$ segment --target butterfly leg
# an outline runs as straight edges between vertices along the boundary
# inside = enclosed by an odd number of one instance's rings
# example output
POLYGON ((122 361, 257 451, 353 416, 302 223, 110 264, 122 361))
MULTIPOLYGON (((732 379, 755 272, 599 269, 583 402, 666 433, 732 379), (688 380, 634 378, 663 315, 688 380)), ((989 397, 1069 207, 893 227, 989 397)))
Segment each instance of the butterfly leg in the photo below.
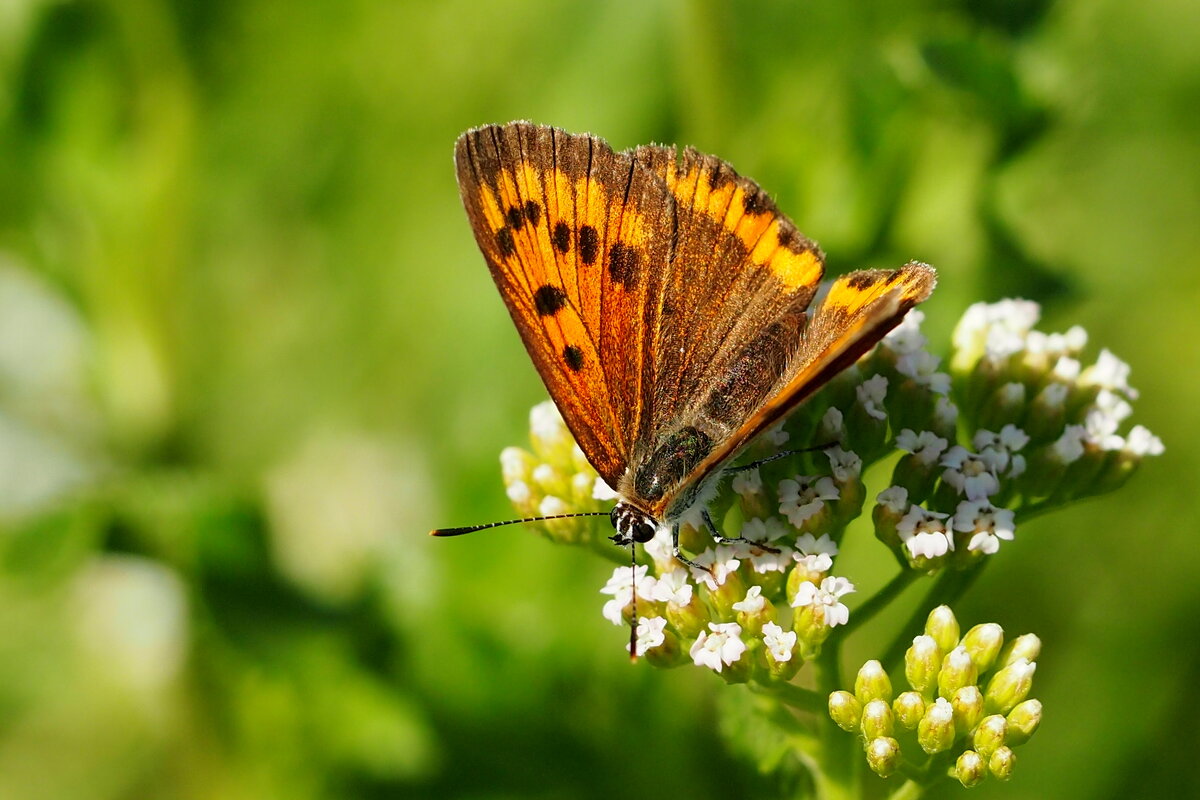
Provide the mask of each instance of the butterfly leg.
POLYGON ((832 441, 811 447, 785 451, 780 452, 759 460, 747 464, 727 468, 725 472, 729 474, 734 474, 747 471, 758 468, 765 464, 801 453, 819 451, 828 449, 838 445, 839 441, 832 441))
POLYGON ((678 561, 691 568, 702 570, 712 574, 711 568, 705 566, 697 563, 691 560, 684 555, 680 548, 679 541, 679 524, 675 522, 672 526, 672 537, 673 555, 678 561))
POLYGON ((702 516, 711 535, 718 544, 725 544, 744 543, 761 550, 773 553, 779 553, 780 550, 762 542, 758 542, 746 539, 742 537, 730 538, 722 535, 712 519, 706 507, 702 512, 702 516))

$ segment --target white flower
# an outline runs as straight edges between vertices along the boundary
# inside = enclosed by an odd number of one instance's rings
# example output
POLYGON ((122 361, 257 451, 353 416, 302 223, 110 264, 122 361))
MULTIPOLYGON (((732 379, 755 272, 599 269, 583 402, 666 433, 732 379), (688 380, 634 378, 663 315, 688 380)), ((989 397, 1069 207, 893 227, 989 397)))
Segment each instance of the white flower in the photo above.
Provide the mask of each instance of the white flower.
POLYGON ((791 659, 798 638, 795 631, 786 631, 774 622, 768 622, 762 626, 762 636, 764 644, 775 662, 785 662, 791 659))
POLYGON ((948 515, 928 510, 920 506, 913 506, 897 524, 897 531, 903 543, 913 558, 937 558, 954 549, 953 536, 947 531, 944 521, 948 515))
POLYGON ((819 538, 815 538, 812 533, 805 533, 797 538, 795 543, 798 550, 805 555, 826 555, 832 557, 838 555, 839 549, 837 545, 828 534, 822 534, 819 538))
POLYGON ((1116 393, 1107 389, 1102 389, 1097 395, 1095 402, 1087 411, 1084 422, 1089 440, 1106 450, 1118 450, 1124 448, 1125 440, 1116 433, 1122 422, 1132 414, 1132 406, 1116 393))
POLYGON ((674 556, 674 539, 669 525, 660 525, 653 538, 644 544, 644 550, 654 561, 660 572, 668 572, 677 570, 681 565, 674 556))
POLYGON ((827 554, 804 554, 795 552, 792 557, 803 569, 807 573, 811 576, 817 574, 827 573, 832 567, 832 558, 827 554))
POLYGON ((823 508, 825 500, 837 500, 840 496, 839 491, 832 478, 825 476, 797 476, 796 479, 784 479, 777 485, 780 499, 779 512, 788 518, 792 525, 798 528, 823 508))
POLYGON ((781 520, 773 516, 764 520, 760 518, 753 518, 745 522, 739 534, 741 538, 753 543, 768 543, 773 542, 788 535, 790 531, 786 524, 781 520))
POLYGON ((539 515, 547 517, 562 515, 571 512, 570 507, 561 499, 553 495, 546 495, 539 504, 538 509, 539 515))
POLYGON ((949 701, 939 696, 931 705, 927 707, 925 717, 930 722, 939 725, 943 725, 952 721, 954 713, 953 707, 949 701))
POLYGON ((724 666, 737 662, 748 647, 740 640, 741 628, 737 623, 709 623, 710 632, 701 632, 689 651, 689 655, 697 666, 705 666, 720 673, 724 666))
MULTIPOLYGON (((1005 425, 998 434, 984 429, 977 430, 973 438, 973 443, 981 458, 994 473, 1004 472, 1008 468, 1013 458, 1012 454, 1024 448, 1031 438, 1024 431, 1011 423, 1005 425)), ((1021 459, 1019 472, 1024 470, 1024 460, 1021 459)))
POLYGON ((596 476, 592 491, 592 498, 601 501, 610 501, 618 499, 619 494, 606 483, 603 478, 596 476))
POLYGON ((839 601, 841 597, 855 591, 854 585, 845 578, 830 576, 823 579, 819 587, 808 581, 801 582, 791 605, 795 608, 810 606, 823 613, 826 626, 833 627, 847 622, 849 613, 848 607, 839 601))
POLYGON ((936 394, 945 396, 950 390, 950 375, 937 371, 941 359, 924 350, 918 350, 903 355, 897 360, 896 367, 897 371, 936 394))
POLYGON ((735 474, 731 484, 733 491, 743 498, 752 495, 758 494, 762 492, 763 486, 761 475, 759 469, 754 469, 741 471, 735 474))
POLYGON ((534 482, 547 491, 552 491, 555 486, 561 479, 556 469, 548 463, 541 463, 534 468, 531 476, 534 482))
POLYGON ((890 511, 897 513, 905 512, 908 508, 907 488, 899 486, 892 486, 877 495, 876 501, 879 505, 890 511))
POLYGON ((724 584, 729 574, 737 571, 741 564, 735 557, 735 552, 733 548, 727 545, 719 545, 715 548, 707 549, 693 559, 694 563, 701 567, 705 567, 709 569, 690 568, 694 579, 698 582, 703 582, 709 590, 715 591, 718 587, 724 584))
POLYGON ((852 451, 844 451, 839 445, 827 449, 823 452, 829 459, 834 479, 841 484, 861 475, 863 464, 861 458, 852 451))
POLYGON ((1035 403, 1048 409, 1062 409, 1064 406, 1069 393, 1069 387, 1066 383, 1055 381, 1044 386, 1035 399, 1035 403))
POLYGON ((1087 439, 1087 429, 1081 425, 1067 425, 1062 435, 1052 445, 1051 450, 1061 464, 1069 464, 1079 459, 1085 452, 1084 443, 1087 439))
POLYGON ((689 605, 693 596, 694 587, 683 570, 675 570, 659 577, 654 587, 651 599, 657 602, 671 603, 680 607, 689 605))
POLYGON ((978 551, 989 555, 995 553, 999 548, 1001 540, 1009 541, 1014 538, 1014 514, 1010 509, 997 508, 986 500, 967 500, 959 503, 951 523, 955 530, 973 534, 967 545, 968 551, 978 551))
MULTIPOLYGON (((650 617, 640 617, 636 630, 636 652, 644 653, 664 643, 665 639, 664 629, 667 623, 666 619, 660 616, 650 617)), ((627 642, 626 649, 630 651, 630 646, 627 642)))
POLYGON ((603 594, 612 595, 613 599, 605 603, 602 612, 603 616, 615 625, 625 624, 622 615, 624 608, 633 601, 633 588, 636 581, 639 596, 648 601, 653 600, 656 579, 648 574, 648 566, 638 565, 636 569, 626 566, 616 568, 606 585, 599 591, 603 594))
POLYGON ((508 485, 506 489, 506 493, 509 498, 514 504, 519 505, 526 503, 531 499, 531 491, 528 485, 523 481, 517 480, 508 485))
POLYGON ((996 493, 999 489, 999 483, 988 460, 980 455, 971 453, 963 447, 956 445, 950 449, 940 462, 945 469, 942 476, 944 482, 969 499, 977 499, 996 493))
POLYGON ((1056 378, 1067 381, 1075 381, 1080 376, 1081 370, 1081 362, 1077 359, 1067 356, 1061 356, 1056 362, 1050 374, 1056 378))
POLYGON ((887 378, 881 375, 875 375, 856 386, 856 394, 858 401, 863 407, 867 414, 875 419, 886 420, 886 413, 882 406, 885 398, 888 385, 887 378))
POLYGON ((980 351, 994 331, 1022 340, 1037 322, 1040 316, 1040 308, 1036 302, 1018 299, 1005 299, 993 304, 976 303, 968 308, 956 327, 953 336, 953 345, 956 350, 969 351, 980 351))
POLYGON ((535 405, 530 411, 530 428, 532 437, 550 445, 554 445, 564 440, 570 435, 556 406, 552 401, 547 400, 535 405))
POLYGON ((1126 439, 1125 450, 1132 455, 1141 457, 1148 455, 1158 456, 1164 453, 1165 449, 1160 438, 1152 434, 1148 429, 1141 425, 1135 425, 1130 431, 1126 439))
POLYGON ((786 572, 791 565, 794 552, 790 547, 778 547, 773 548, 779 552, 761 551, 751 553, 750 558, 753 570, 757 573, 763 574, 774 571, 781 572, 786 572))
POLYGON ((818 426, 816 436, 816 441, 836 440, 840 440, 844 422, 844 416, 840 409, 832 406, 824 413, 818 426))
POLYGON ((506 483, 524 479, 528 473, 528 468, 531 458, 526 452, 517 447, 506 447, 501 451, 500 458, 503 478, 506 483))
POLYGON ((906 315, 900 324, 885 336, 882 343, 885 347, 893 352, 901 355, 918 351, 926 345, 927 339, 920 333, 920 326, 924 319, 924 313, 918 310, 913 310, 906 315))
POLYGON ((934 415, 936 421, 940 430, 953 430, 957 422, 958 414, 957 406, 953 402, 948 396, 938 396, 936 401, 934 415))
POLYGON ((897 436, 895 444, 898 449, 916 456, 918 461, 925 466, 931 466, 936 463, 939 458, 948 446, 948 441, 938 436, 932 431, 924 431, 919 434, 905 427, 897 436))
POLYGON ((1096 363, 1085 370, 1081 377, 1081 382, 1088 386, 1092 385, 1120 393, 1131 399, 1137 399, 1139 393, 1129 385, 1128 380, 1131 366, 1106 349, 1102 349, 1096 363))
POLYGON ((765 599, 761 594, 762 591, 761 586, 756 585, 749 588, 743 600, 733 604, 732 608, 737 611, 749 614, 753 614, 762 610, 765 606, 765 599))
POLYGON ((778 448, 787 443, 791 435, 784 429, 784 422, 782 421, 773 427, 767 430, 763 435, 771 444, 778 448))

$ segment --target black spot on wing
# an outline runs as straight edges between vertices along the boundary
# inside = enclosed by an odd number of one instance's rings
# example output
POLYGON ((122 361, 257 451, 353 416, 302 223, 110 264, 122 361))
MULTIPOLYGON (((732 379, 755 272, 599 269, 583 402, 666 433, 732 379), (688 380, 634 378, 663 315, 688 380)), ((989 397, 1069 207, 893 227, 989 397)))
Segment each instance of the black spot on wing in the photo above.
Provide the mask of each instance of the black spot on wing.
POLYGON ((637 284, 640 272, 640 256, 637 250, 621 242, 617 242, 612 245, 609 255, 609 272, 613 281, 627 289, 633 288, 637 284))
POLYGON ((881 273, 863 272, 852 274, 847 281, 847 285, 852 288, 858 290, 864 290, 874 285, 882 275, 881 273))
POLYGON ((571 244, 571 228, 567 223, 560 221, 555 226, 553 232, 552 240, 555 247, 559 252, 564 253, 569 252, 571 244))
POLYGON ((522 209, 515 206, 509 208, 506 214, 506 220, 509 226, 514 230, 519 230, 523 225, 525 220, 525 216, 522 209))
POLYGON ((501 253, 506 257, 511 256, 516 252, 515 243, 511 228, 505 226, 496 232, 496 240, 501 253))
POLYGON ((563 348, 562 355, 564 360, 568 367, 573 371, 578 371, 583 367, 584 359, 582 350, 578 347, 574 345, 568 345, 563 348))
POLYGON ((535 307, 539 315, 544 316, 553 315, 566 305, 567 297, 562 288, 549 284, 545 284, 537 289, 534 294, 535 307))
POLYGON ((599 253, 599 238, 597 230, 592 225, 584 225, 580 228, 579 235, 579 252, 581 261, 587 265, 594 264, 599 253))
POLYGON ((524 212, 524 216, 532 226, 536 226, 540 219, 541 209, 537 202, 530 200, 525 203, 524 212))

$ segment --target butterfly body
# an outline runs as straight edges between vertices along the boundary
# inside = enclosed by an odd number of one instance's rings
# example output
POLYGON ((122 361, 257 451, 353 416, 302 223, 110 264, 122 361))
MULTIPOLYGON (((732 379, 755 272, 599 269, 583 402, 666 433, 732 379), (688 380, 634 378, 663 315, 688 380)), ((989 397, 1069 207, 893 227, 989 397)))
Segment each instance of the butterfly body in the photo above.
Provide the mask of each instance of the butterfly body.
POLYGON ((463 201, 480 249, 537 370, 584 454, 620 499, 611 516, 618 542, 647 541, 661 524, 676 528, 680 516, 711 498, 724 467, 760 433, 870 348, 934 287, 934 270, 915 262, 895 270, 864 270, 837 279, 812 317, 807 311, 824 273, 823 255, 754 183, 717 158, 688 150, 649 145, 617 153, 599 138, 521 122, 475 128, 459 137, 454 155, 463 201))

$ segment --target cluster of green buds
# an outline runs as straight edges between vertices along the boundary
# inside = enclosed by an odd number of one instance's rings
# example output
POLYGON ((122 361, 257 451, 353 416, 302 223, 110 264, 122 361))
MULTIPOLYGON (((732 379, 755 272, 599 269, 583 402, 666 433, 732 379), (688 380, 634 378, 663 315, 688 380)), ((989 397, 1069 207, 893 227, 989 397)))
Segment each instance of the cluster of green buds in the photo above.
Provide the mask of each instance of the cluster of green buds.
MULTIPOLYGON (((618 567, 605 588, 604 616, 616 625, 631 623, 636 590, 638 648, 654 663, 665 666, 691 661, 735 680, 775 681, 791 676, 849 616, 843 598, 854 590, 853 582, 832 572, 846 525, 862 514, 868 494, 863 470, 885 459, 892 463, 889 485, 875 493, 871 513, 877 538, 891 548, 903 569, 929 572, 978 564, 1014 537, 1018 519, 1053 505, 1118 487, 1145 456, 1162 453, 1162 443, 1141 425, 1121 432, 1137 393, 1128 383, 1129 367, 1105 350, 1090 367, 1078 360, 1088 336, 1080 327, 1052 335, 1033 330, 1040 311, 1034 302, 1007 300, 971 306, 956 327, 947 373, 921 333, 922 313, 914 310, 880 344, 754 444, 744 460, 762 459, 793 447, 824 445, 736 473, 708 506, 726 536, 743 539, 732 544, 714 544, 698 512, 681 523, 681 544, 705 570, 688 569, 672 556, 669 530, 647 544, 637 567, 618 567)), ((522 516, 608 511, 616 495, 594 472, 550 401, 531 410, 531 451, 510 446, 500 456, 507 493, 522 516)), ((588 545, 617 562, 626 556, 609 542, 608 520, 587 517, 540 522, 543 533, 555 541, 588 545)))
POLYGON ((904 659, 904 673, 909 689, 896 695, 888 675, 878 661, 867 661, 858 672, 853 691, 839 690, 829 696, 829 713, 834 722, 845 731, 859 735, 870 769, 884 778, 898 772, 922 784, 945 772, 969 788, 989 778, 1009 780, 1017 763, 1014 749, 1029 740, 1041 722, 1042 704, 1029 696, 1041 642, 1031 633, 1005 642, 1002 628, 993 622, 977 625, 962 635, 954 613, 945 605, 930 613, 923 633, 915 638, 904 659))

